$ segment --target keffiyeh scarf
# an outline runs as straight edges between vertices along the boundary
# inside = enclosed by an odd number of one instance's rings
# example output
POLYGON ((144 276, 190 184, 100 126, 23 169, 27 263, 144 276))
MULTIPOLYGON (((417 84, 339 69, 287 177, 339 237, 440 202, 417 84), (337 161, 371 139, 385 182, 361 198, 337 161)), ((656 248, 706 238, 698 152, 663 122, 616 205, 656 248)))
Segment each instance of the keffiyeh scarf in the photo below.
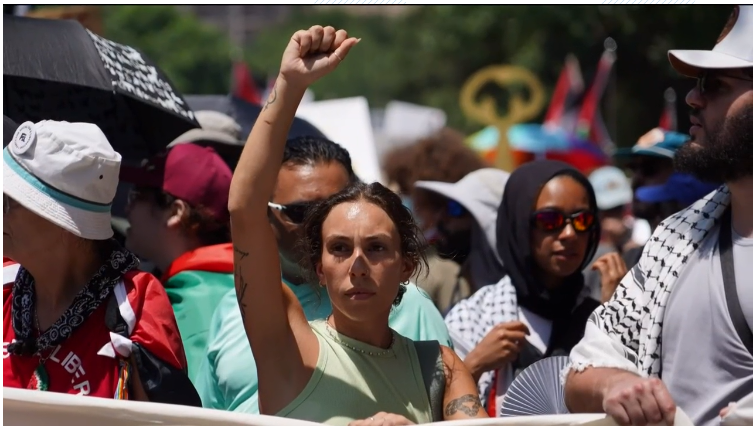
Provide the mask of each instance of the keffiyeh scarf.
POLYGON ((712 229, 721 222, 722 216, 730 203, 730 194, 727 186, 723 186, 686 209, 668 218, 660 224, 646 245, 640 260, 620 284, 611 300, 597 309, 590 317, 583 341, 571 352, 571 364, 562 371, 561 378, 563 384, 571 368, 581 372, 590 366, 622 369, 644 376, 661 376, 661 354, 663 319, 670 295, 682 269, 692 253, 697 250, 712 229))
MULTIPOLYGON (((519 320, 519 310, 516 290, 509 277, 505 276, 498 283, 484 287, 470 297, 460 302, 450 310, 445 319, 446 324, 454 342, 456 338, 472 348, 479 344, 488 333, 496 326, 500 324, 519 320)), ((483 405, 486 407, 494 380, 495 371, 488 371, 481 375, 477 384, 483 405)), ((577 301, 578 305, 590 296, 590 288, 583 288, 577 301)), ((460 356, 463 360, 466 356, 460 356)))

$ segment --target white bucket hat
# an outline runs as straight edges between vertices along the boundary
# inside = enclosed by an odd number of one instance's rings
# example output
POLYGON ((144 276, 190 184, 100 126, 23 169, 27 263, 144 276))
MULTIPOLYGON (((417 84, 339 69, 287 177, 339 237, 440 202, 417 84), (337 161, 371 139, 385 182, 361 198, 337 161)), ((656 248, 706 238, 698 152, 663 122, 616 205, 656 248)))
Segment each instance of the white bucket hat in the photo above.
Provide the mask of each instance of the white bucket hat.
POLYGON ((669 60, 674 69, 685 76, 697 77, 703 69, 732 69, 753 67, 753 5, 743 5, 735 6, 716 44, 712 50, 672 50, 668 51, 669 60))
POLYGON ((510 174, 506 171, 494 168, 484 168, 469 173, 459 181, 455 183, 432 181, 416 181, 413 187, 429 190, 459 203, 472 214, 483 230, 496 228, 496 213, 503 197, 505 187, 510 174), (489 217, 488 213, 494 213, 493 217, 489 217))
POLYGON ((3 193, 37 215, 81 238, 96 240, 110 239, 113 235, 111 224, 111 205, 116 193, 122 156, 114 150, 98 126, 87 123, 74 123, 51 121, 42 121, 36 124, 28 121, 19 126, 12 140, 3 151, 3 193))

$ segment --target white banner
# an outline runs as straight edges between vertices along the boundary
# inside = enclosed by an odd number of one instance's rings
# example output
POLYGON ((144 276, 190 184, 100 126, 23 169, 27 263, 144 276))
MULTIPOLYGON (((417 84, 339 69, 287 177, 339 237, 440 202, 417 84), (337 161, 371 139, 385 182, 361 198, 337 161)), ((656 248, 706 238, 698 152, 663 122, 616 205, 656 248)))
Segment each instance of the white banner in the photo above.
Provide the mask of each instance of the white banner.
MULTIPOLYGON (((157 425, 180 426, 195 425, 210 426, 324 426, 316 423, 270 416, 245 414, 191 407, 132 401, 123 401, 21 389, 3 388, 3 424, 10 426, 24 425, 43 426, 110 426, 157 425)), ((423 426, 564 426, 575 425, 598 426, 616 426, 615 422, 603 414, 566 414, 564 415, 511 417, 440 422, 423 426)), ((693 426, 685 413, 678 409, 674 426, 693 426)))
POLYGON ((251 415, 192 407, 89 397, 22 389, 16 389, 3 387, 3 425, 12 426, 22 425, 43 426, 111 426, 156 425, 179 426, 195 425, 208 426, 312 426, 321 424, 269 416, 251 415))

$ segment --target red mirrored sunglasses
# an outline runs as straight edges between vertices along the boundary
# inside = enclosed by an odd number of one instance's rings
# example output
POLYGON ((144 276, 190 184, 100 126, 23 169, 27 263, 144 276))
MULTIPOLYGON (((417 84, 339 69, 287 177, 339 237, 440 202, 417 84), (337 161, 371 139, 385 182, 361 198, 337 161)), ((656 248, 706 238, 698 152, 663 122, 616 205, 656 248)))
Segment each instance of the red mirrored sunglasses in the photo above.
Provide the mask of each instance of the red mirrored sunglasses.
POLYGON ((570 223, 575 231, 580 233, 589 231, 595 224, 595 214, 589 210, 578 212, 571 214, 567 214, 562 211, 554 209, 545 209, 532 213, 532 224, 539 229, 546 232, 553 232, 562 230, 568 222, 570 223))

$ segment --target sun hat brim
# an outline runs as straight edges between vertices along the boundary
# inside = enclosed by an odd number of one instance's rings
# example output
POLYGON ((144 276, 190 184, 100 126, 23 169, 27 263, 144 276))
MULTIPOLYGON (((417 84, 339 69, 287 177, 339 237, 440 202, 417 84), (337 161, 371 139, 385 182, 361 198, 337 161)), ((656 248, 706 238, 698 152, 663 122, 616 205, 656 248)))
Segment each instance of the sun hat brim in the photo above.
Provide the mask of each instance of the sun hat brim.
POLYGON ((113 230, 111 226, 111 215, 109 211, 97 212, 86 210, 60 202, 28 182, 15 171, 20 165, 10 166, 5 155, 3 161, 3 193, 17 202, 35 214, 79 237, 91 240, 105 240, 113 237, 113 230))

